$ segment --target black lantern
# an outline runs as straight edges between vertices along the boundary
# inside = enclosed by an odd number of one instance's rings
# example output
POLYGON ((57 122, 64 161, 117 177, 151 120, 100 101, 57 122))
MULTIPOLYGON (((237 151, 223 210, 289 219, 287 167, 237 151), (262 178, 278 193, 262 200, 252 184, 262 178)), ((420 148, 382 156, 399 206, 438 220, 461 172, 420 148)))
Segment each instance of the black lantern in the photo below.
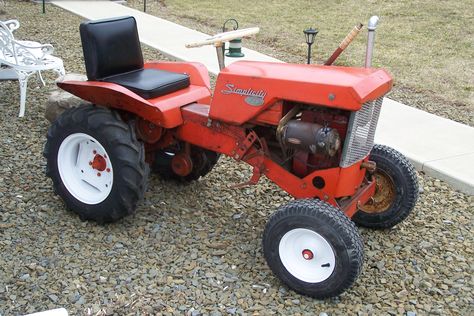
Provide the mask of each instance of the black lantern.
POLYGON ((306 42, 308 45, 308 51, 307 64, 310 64, 311 56, 311 46, 314 42, 314 40, 318 32, 318 30, 311 27, 310 28, 303 31, 305 35, 306 42))

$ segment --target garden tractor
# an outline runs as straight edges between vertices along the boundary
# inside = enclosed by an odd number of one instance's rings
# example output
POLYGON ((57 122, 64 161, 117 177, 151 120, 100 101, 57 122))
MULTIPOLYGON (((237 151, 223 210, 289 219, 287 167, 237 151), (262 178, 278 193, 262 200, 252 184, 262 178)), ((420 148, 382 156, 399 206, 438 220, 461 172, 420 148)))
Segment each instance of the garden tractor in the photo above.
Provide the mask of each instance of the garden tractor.
MULTIPOLYGON (((78 214, 81 219, 102 223, 113 222, 133 213, 144 195, 149 170, 157 173, 166 181, 187 182, 197 180, 209 173, 221 155, 249 164, 254 172, 246 185, 255 185, 263 175, 295 198, 274 212, 263 231, 263 252, 269 266, 276 276, 297 292, 320 299, 339 295, 353 284, 360 273, 363 262, 363 243, 354 223, 371 228, 389 228, 404 220, 412 210, 417 200, 418 186, 414 168, 406 158, 392 148, 374 144, 374 136, 384 95, 392 88, 392 78, 385 70, 377 68, 239 61, 225 67, 223 45, 229 41, 250 36, 258 32, 258 28, 250 28, 221 33, 187 47, 215 45, 221 69, 212 94, 209 75, 205 66, 196 62, 144 62, 135 20, 132 16, 81 23, 80 32, 88 81, 59 81, 59 87, 91 103, 66 110, 50 126, 44 151, 47 162, 46 173, 52 180, 55 192, 62 198, 67 208, 78 214)), ((367 55, 371 57, 373 41, 369 40, 367 55)), ((375 29, 376 21, 370 21, 369 31, 375 29)))

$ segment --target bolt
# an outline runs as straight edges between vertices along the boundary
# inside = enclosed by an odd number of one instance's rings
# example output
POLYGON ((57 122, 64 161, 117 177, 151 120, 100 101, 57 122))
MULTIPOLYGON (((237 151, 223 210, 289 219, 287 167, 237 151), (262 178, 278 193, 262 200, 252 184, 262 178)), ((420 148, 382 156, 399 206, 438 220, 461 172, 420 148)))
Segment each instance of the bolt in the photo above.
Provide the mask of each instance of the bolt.
POLYGON ((89 161, 89 165, 92 165, 92 161, 89 161))
POLYGON ((109 168, 107 168, 106 171, 109 172, 112 170, 109 168))
POLYGON ((101 175, 100 171, 99 173, 98 171, 97 176, 100 177, 101 175))
POLYGON ((107 155, 105 154, 103 155, 104 159, 107 159, 107 155))
POLYGON ((93 150, 93 154, 96 154, 98 152, 95 150, 93 150))

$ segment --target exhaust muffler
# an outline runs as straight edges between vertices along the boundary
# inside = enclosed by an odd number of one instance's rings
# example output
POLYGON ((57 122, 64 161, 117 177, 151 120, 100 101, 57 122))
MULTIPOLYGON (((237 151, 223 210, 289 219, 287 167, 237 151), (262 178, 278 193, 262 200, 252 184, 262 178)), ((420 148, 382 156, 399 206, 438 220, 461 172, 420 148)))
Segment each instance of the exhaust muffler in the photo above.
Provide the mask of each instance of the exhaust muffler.
POLYGON ((373 51, 375 35, 375 31, 379 20, 379 16, 372 16, 369 20, 367 28, 368 28, 368 37, 366 55, 365 62, 365 66, 366 68, 370 68, 372 63, 373 51))

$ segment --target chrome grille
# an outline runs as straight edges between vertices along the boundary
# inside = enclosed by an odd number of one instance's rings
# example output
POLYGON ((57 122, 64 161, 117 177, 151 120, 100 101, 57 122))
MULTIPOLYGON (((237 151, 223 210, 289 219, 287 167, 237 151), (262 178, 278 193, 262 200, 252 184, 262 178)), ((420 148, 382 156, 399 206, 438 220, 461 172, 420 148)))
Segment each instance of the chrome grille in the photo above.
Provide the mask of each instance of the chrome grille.
POLYGON ((340 166, 343 167, 348 167, 361 160, 367 156, 372 148, 374 143, 374 138, 381 107, 383 101, 383 97, 381 97, 376 100, 364 103, 359 111, 352 113, 350 119, 341 159, 340 166))

